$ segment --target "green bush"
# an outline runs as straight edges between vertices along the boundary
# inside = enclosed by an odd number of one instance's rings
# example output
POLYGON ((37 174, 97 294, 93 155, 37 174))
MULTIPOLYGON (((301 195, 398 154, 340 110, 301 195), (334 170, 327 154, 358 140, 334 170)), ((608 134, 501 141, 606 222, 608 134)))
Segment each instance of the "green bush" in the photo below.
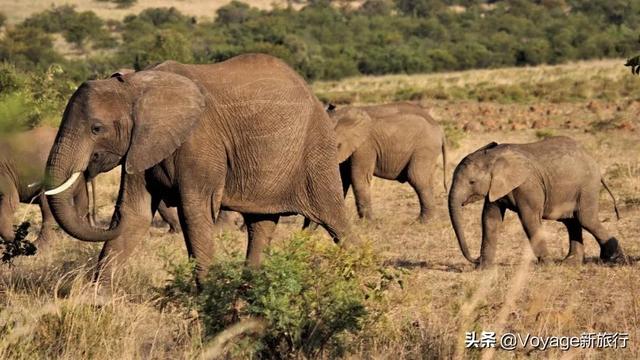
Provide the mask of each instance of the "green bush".
POLYGON ((2 122, 0 129, 13 130, 32 128, 44 123, 54 125, 58 123, 68 99, 76 87, 62 67, 55 65, 50 66, 44 73, 32 73, 26 74, 18 72, 14 66, 3 63, 0 67, 0 118, 2 122))
POLYGON ((104 28, 104 21, 91 11, 76 12, 74 7, 70 5, 57 6, 40 13, 35 14, 24 20, 20 27, 27 27, 40 29, 47 33, 61 33, 68 42, 82 48, 87 40, 92 40, 99 47, 112 47, 116 45, 115 41, 104 28))
POLYGON ((321 354, 336 356, 348 350, 349 338, 382 316, 384 299, 387 289, 394 283, 401 283, 399 274, 381 266, 367 248, 356 251, 346 251, 324 239, 318 239, 300 232, 285 244, 269 248, 262 265, 258 270, 246 269, 241 257, 237 256, 219 261, 212 267, 199 295, 194 295, 188 265, 173 266, 173 280, 161 291, 164 297, 197 308, 204 328, 204 336, 209 339, 240 319, 249 318, 261 319, 267 324, 265 333, 249 342, 244 342, 235 351, 246 356, 258 356, 262 358, 316 357, 321 354))
MULTIPOLYGON (((494 1, 491 7, 482 6, 486 1, 448 0, 366 0, 359 8, 333 6, 327 0, 313 0, 297 11, 291 7, 261 10, 236 0, 222 7, 208 20, 200 20, 183 14, 174 8, 149 8, 136 15, 129 15, 123 21, 111 20, 105 22, 91 12, 78 12, 71 6, 59 6, 31 16, 20 24, 8 27, 0 41, 0 61, 13 62, 20 70, 41 71, 54 63, 62 64, 73 76, 96 76, 95 70, 103 70, 110 64, 113 68, 141 66, 168 59, 201 63, 219 62, 246 52, 259 51, 280 57, 308 80, 342 78, 357 75, 400 73, 415 73, 543 64, 595 58, 626 56, 638 46, 636 30, 640 25, 640 0, 618 1, 615 6, 587 5, 584 1, 572 0, 565 6, 553 1, 494 1), (89 53, 88 45, 95 49, 117 48, 89 58, 82 63, 64 60, 53 48, 51 33, 58 33, 85 53, 89 53), (464 11, 454 11, 452 5, 464 5, 464 11)), ((518 98, 521 94, 514 88, 480 97, 518 98)), ((610 91, 603 91, 602 98, 611 97, 610 91)), ((561 97, 569 93, 564 91, 553 94, 561 97)), ((290 0, 289 4, 303 2, 298 0, 290 0)))

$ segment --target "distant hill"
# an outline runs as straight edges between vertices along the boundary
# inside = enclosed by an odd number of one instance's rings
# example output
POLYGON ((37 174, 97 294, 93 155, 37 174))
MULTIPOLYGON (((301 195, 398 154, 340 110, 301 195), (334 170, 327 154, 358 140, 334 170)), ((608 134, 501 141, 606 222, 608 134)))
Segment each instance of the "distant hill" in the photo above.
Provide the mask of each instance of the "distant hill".
MULTIPOLYGON (((91 10, 103 19, 115 19, 120 20, 130 14, 136 14, 149 7, 174 7, 184 14, 199 17, 211 18, 215 15, 215 11, 222 6, 228 4, 231 0, 138 0, 133 6, 126 8, 118 8, 117 4, 107 2, 92 0, 0 0, 0 11, 6 15, 10 23, 16 23, 22 21, 30 15, 36 13, 46 10, 54 6, 58 6, 67 4, 75 6, 77 11, 84 11, 91 10)), ((280 0, 247 0, 243 2, 258 8, 265 9, 272 8, 274 4, 286 4, 286 1, 280 0)))

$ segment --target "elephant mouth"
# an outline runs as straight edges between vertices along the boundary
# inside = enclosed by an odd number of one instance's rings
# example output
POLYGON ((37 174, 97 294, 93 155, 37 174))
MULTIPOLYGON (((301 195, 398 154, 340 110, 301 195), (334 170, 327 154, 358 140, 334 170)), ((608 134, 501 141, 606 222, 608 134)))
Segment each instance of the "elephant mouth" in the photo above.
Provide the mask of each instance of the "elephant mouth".
POLYGON ((471 196, 461 203, 462 208, 463 207, 467 205, 478 201, 483 199, 484 197, 481 195, 473 195, 471 196))

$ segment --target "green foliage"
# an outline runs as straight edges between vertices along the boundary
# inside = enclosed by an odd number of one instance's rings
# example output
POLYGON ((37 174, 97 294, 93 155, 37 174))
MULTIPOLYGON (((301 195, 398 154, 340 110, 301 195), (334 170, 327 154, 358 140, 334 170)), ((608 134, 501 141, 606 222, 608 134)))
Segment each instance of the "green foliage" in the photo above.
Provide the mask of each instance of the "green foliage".
POLYGON ((62 5, 64 6, 55 7, 25 19, 19 28, 26 27, 40 29, 47 33, 61 33, 64 37, 66 41, 82 48, 87 40, 92 40, 99 47, 111 47, 115 46, 115 42, 104 28, 104 22, 94 13, 90 11, 80 12, 76 12, 73 6, 69 5, 62 5))
POLYGON ((56 124, 59 120, 67 100, 75 88, 74 82, 69 77, 62 67, 56 65, 52 65, 42 73, 31 73, 27 74, 19 72, 16 68, 3 62, 0 66, 0 130, 8 131, 35 127, 43 123, 56 124))
MULTIPOLYGON (((87 76, 110 67, 141 67, 169 59, 200 63, 218 62, 246 52, 264 52, 281 58, 308 79, 336 79, 363 74, 414 73, 555 63, 581 59, 625 56, 636 48, 637 35, 634 29, 640 27, 640 0, 616 1, 611 5, 593 4, 582 0, 514 1, 492 1, 490 6, 484 6, 487 1, 427 0, 367 0, 358 9, 331 6, 329 1, 309 1, 299 12, 290 7, 261 10, 238 1, 233 1, 217 10, 214 18, 208 21, 199 21, 172 8, 151 8, 125 18, 122 22, 111 20, 106 23, 91 12, 76 12, 72 6, 55 7, 30 17, 14 28, 9 28, 0 42, 0 61, 10 61, 22 70, 43 69, 54 63, 64 64, 74 76, 87 76), (118 48, 107 56, 102 55, 90 58, 81 65, 67 62, 52 47, 51 33, 59 33, 79 49, 85 49, 89 43, 94 48, 118 48)), ((518 98, 517 89, 509 89, 517 91, 505 96, 518 98)))
POLYGON ((177 266, 171 271, 173 279, 163 291, 163 295, 195 307, 199 311, 206 337, 212 337, 240 319, 247 318, 260 318, 268 325, 265 333, 250 342, 245 342, 236 350, 245 356, 256 355, 263 358, 314 357, 322 354, 339 355, 347 349, 349 334, 355 334, 382 316, 386 291, 393 284, 401 283, 400 274, 381 266, 369 250, 346 251, 323 239, 317 239, 303 233, 295 235, 287 244, 269 248, 260 269, 247 269, 239 256, 217 262, 211 269, 199 295, 195 295, 187 284, 192 283, 189 273, 184 271, 185 267, 177 266), (196 301, 188 300, 196 296, 196 301))

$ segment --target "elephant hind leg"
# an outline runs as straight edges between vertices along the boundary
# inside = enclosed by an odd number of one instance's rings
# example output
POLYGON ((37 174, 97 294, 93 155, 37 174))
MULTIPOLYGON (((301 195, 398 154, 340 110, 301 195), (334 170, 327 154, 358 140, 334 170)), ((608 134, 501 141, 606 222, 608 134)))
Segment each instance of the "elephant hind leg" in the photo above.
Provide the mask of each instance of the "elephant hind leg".
POLYGON ((584 263, 584 248, 583 243, 582 228, 579 221, 576 219, 567 219, 562 221, 566 227, 568 232, 569 238, 569 252, 563 261, 564 262, 573 265, 578 265, 584 263))
POLYGON ((580 202, 580 209, 578 213, 578 219, 582 227, 587 231, 592 234, 600 246, 600 257, 603 261, 612 262, 625 262, 626 260, 624 253, 617 239, 611 235, 607 229, 602 224, 598 218, 598 204, 597 193, 587 196, 583 195, 580 202))
POLYGON ((415 191, 418 197, 420 206, 420 214, 418 219, 420 223, 425 223, 433 218, 434 214, 435 204, 436 203, 433 182, 433 173, 435 169, 435 162, 417 156, 409 163, 407 171, 408 181, 415 191))
POLYGON ((248 243, 246 255, 246 264, 250 267, 255 268, 259 267, 261 260, 261 256, 266 246, 271 245, 272 236, 278 222, 280 216, 268 214, 267 215, 259 214, 245 214, 244 218, 247 229, 248 237, 248 243))
POLYGON ((182 231, 180 223, 176 209, 169 208, 164 202, 165 201, 160 201, 157 210, 163 220, 169 224, 169 233, 179 233, 182 231))

